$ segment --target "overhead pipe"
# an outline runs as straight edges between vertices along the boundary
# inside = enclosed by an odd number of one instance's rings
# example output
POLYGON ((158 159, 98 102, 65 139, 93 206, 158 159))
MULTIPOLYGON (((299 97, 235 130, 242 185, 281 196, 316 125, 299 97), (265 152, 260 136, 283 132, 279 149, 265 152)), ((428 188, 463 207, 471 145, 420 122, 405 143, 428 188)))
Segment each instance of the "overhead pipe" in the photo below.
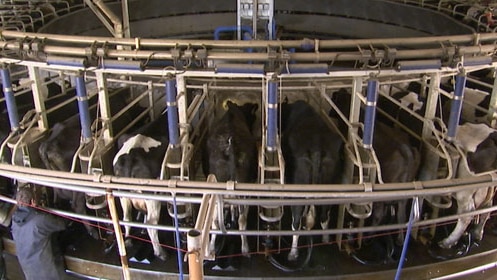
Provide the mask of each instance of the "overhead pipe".
POLYGON ((402 61, 398 61, 396 66, 396 70, 400 71, 417 70, 439 69, 441 68, 442 64, 441 65, 441 60, 435 59, 431 60, 424 60, 402 61))
POLYGON ((268 151, 275 151, 277 148, 277 128, 278 102, 277 104, 278 96, 278 80, 274 79, 268 81, 268 96, 267 124, 266 147, 268 151))
POLYGON ((47 64, 50 65, 72 66, 74 67, 87 68, 89 65, 87 58, 71 57, 64 57, 58 56, 48 55, 46 61, 47 64))
MULTIPOLYGON (((108 37, 67 35, 27 32, 22 32, 10 30, 2 30, 2 37, 8 39, 35 39, 66 43, 74 43, 87 45, 91 45, 95 43, 111 45, 121 45, 134 47, 139 39, 140 46, 147 47, 223 47, 234 47, 230 42, 210 40, 186 39, 157 39, 135 38, 122 38, 108 37)), ((492 45, 497 39, 497 34, 493 33, 480 33, 478 34, 473 34, 449 36, 441 36, 398 38, 364 39, 346 40, 319 40, 319 46, 323 48, 355 48, 358 46, 392 46, 397 45, 406 47, 410 46, 431 44, 436 45, 446 41, 455 44, 464 44, 473 45, 477 35, 479 44, 487 42, 492 45)), ((257 40, 243 42, 243 47, 264 48, 275 41, 257 40)), ((277 43, 285 48, 300 48, 302 44, 303 40, 282 40, 277 43)), ((4 42, 4 44, 13 44, 8 42, 4 42)))
POLYGON ((378 97, 379 81, 376 79, 370 79, 367 84, 367 91, 365 109, 364 123, 363 142, 363 148, 372 148, 374 130, 374 126, 376 114, 376 105, 378 97))
POLYGON ((3 86, 3 90, 7 108, 11 130, 15 131, 19 129, 19 118, 17 106, 13 90, 11 79, 10 70, 6 67, 2 67, 0 70, 3 86))
MULTIPOLYGON (((364 58, 360 52, 354 51, 345 51, 339 52, 333 51, 329 51, 320 43, 320 47, 319 52, 311 52, 289 53, 290 60, 295 61, 319 62, 330 61, 356 61, 364 58)), ((155 60, 171 60, 175 58, 168 49, 159 51, 138 49, 134 50, 128 50, 106 49, 105 51, 97 49, 97 53, 104 52, 107 59, 120 58, 128 59, 155 60)), ((264 52, 258 53, 221 51, 214 49, 210 49, 202 59, 215 60, 241 60, 266 62, 268 59, 268 53, 264 52)), ((396 59, 416 59, 428 57, 442 57, 446 55, 444 49, 440 48, 434 48, 430 49, 397 50, 396 54, 396 59)), ((43 52, 49 55, 72 56, 77 56, 84 57, 88 56, 88 47, 82 47, 78 48, 72 47, 67 47, 48 45, 44 45, 43 52)), ((483 52, 492 52, 496 49, 494 45, 483 45, 481 46, 459 46, 460 50, 467 54, 477 54, 483 52)), ((226 41, 224 48, 232 48, 244 49, 257 47, 258 44, 251 44, 248 42, 257 42, 257 40, 250 40, 248 41, 226 41)), ((18 44, 10 44, 0 42, 0 48, 19 51, 23 48, 18 44)), ((278 47, 283 47, 279 40, 278 47)), ((268 44, 260 47, 267 48, 268 44)), ((164 48, 166 46, 156 46, 164 48)), ((222 46, 215 46, 220 48, 222 46)))
POLYGON ((103 69, 109 69, 128 70, 144 71, 144 66, 142 61, 130 60, 118 60, 106 59, 102 59, 100 64, 99 67, 103 69))
POLYGON ((165 82, 165 92, 167 109, 168 119, 169 142, 172 147, 176 147, 179 143, 179 121, 177 99, 176 79, 170 76, 165 82))
POLYGON ((454 140, 456 136, 461 114, 464 96, 464 92, 466 81, 466 75, 463 73, 456 75, 455 87, 452 101, 451 102, 451 108, 450 112, 448 125, 447 140, 452 141, 454 140))
POLYGON ((462 66, 465 67, 472 66, 476 66, 491 65, 493 61, 491 56, 477 56, 473 57, 464 57, 462 62, 462 66))
POLYGON ((263 75, 265 73, 264 66, 263 64, 235 64, 224 63, 220 64, 216 64, 216 73, 230 73, 249 74, 259 74, 263 75))
POLYGON ((91 141, 92 137, 91 126, 91 121, 89 107, 88 97, 84 75, 80 72, 79 75, 75 77, 76 81, 76 91, 79 113, 82 132, 82 138, 83 142, 87 143, 91 141))

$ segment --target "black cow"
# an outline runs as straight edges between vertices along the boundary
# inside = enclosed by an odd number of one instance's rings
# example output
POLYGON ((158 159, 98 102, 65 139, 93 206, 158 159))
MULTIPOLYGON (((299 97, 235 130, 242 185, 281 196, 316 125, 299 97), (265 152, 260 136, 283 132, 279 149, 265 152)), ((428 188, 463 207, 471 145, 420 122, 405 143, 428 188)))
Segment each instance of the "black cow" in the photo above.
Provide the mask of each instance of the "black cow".
MULTIPOLYGON (((459 163, 457 171, 457 177, 462 178, 472 176, 476 174, 497 169, 497 131, 485 124, 474 124, 467 122, 458 127, 455 144, 459 147, 465 155, 459 163)), ((458 214, 472 211, 480 207, 491 207, 495 190, 493 186, 488 188, 482 188, 466 190, 451 194, 457 200, 457 212, 458 214)), ((453 230, 450 235, 438 243, 441 248, 450 248, 456 244, 469 225, 473 217, 463 217, 458 219, 456 226, 453 230)), ((477 240, 482 240, 484 226, 490 215, 490 213, 480 215, 479 223, 472 229, 473 237, 477 240)))
MULTIPOLYGON (((161 166, 169 143, 168 138, 167 113, 163 113, 159 118, 138 130, 131 135, 123 135, 118 140, 119 150, 113 160, 114 174, 121 177, 140 178, 149 178, 154 179, 159 177, 161 172, 161 166)), ((132 199, 123 197, 120 200, 123 211, 124 221, 131 221, 131 215, 132 207, 144 213, 146 218, 144 223, 154 224, 158 224, 160 216, 161 206, 161 202, 157 200, 132 199)), ((160 244, 157 229, 149 229, 147 231, 152 242, 154 255, 163 260, 167 260, 167 254, 160 244)), ((129 237, 131 226, 125 226, 125 237, 129 237)), ((131 239, 126 239, 126 245, 131 246, 131 239)))
MULTIPOLYGON (((378 159, 381 171, 381 177, 384 183, 407 182, 411 182, 415 180, 420 166, 420 154, 418 150, 411 145, 409 135, 402 130, 388 126, 377 121, 374 133, 373 148, 378 159)), ((391 204, 397 207, 396 211, 397 223, 401 224, 407 222, 406 210, 407 200, 398 200, 400 201, 382 202, 375 202, 373 205, 373 225, 380 225, 387 215, 387 209, 386 205, 391 204)), ((404 242, 403 234, 404 233, 400 232, 396 241, 398 246, 404 242)))
MULTIPOLYGON (((230 101, 227 101, 227 110, 219 121, 214 122, 212 126, 209 130, 203 156, 204 172, 207 176, 213 173, 220 182, 232 181, 249 183, 257 181, 257 151, 256 140, 251 131, 253 123, 255 122, 255 112, 258 108, 257 104, 247 103, 240 106, 230 101)), ((245 205, 241 205, 237 207, 230 206, 231 212, 232 224, 238 224, 239 230, 245 230, 247 226, 247 218, 249 207, 245 205), (238 217, 234 214, 237 210, 238 217)), ((241 235, 241 250, 243 255, 248 256, 249 248, 247 237, 246 235, 241 235)), ((211 252, 215 251, 216 234, 212 234, 210 248, 211 252)), ((218 228, 219 217, 215 216, 213 223, 213 228, 218 228)))
MULTIPOLYGON (((79 120, 79 115, 75 115, 63 122, 56 123, 50 132, 48 138, 41 142, 38 151, 41 159, 47 169, 67 172, 71 171, 73 158, 80 144, 81 136, 81 130, 79 120)), ((53 191, 54 197, 54 203, 58 204, 59 200, 70 200, 71 208, 75 213, 86 215, 86 204, 85 193, 74 191, 56 188, 53 191)), ((96 229, 89 224, 85 223, 87 231, 93 238, 98 239, 98 233, 96 229)))
MULTIPOLYGON (((49 132, 48 137, 41 142, 38 151, 45 168, 52 170, 66 171, 67 172, 71 171, 73 164, 73 159, 81 143, 81 129, 77 102, 73 101, 56 110, 48 116, 49 123, 57 121, 49 132), (65 116, 65 121, 59 120, 65 116), (67 118, 68 114, 71 117, 67 118)), ((70 201, 72 210, 79 214, 86 214, 86 198, 84 193, 56 188, 53 189, 54 198, 54 203, 58 204, 61 200, 66 201, 70 201)), ((110 99, 112 115, 127 105, 123 95, 113 95, 110 99)), ((46 106, 49 108, 59 104, 72 96, 70 93, 65 95, 52 98, 46 101, 46 106)), ((97 111, 95 106, 96 98, 89 99, 90 107, 90 120, 95 120, 97 111)), ((130 109, 122 116, 124 122, 128 123, 139 114, 130 109)), ((84 224, 89 234, 96 239, 98 238, 98 232, 88 224, 84 224)), ((81 170, 75 168, 74 172, 80 172, 81 170)), ((75 90, 71 88, 71 93, 75 90)))
MULTIPOLYGON (((340 183, 341 179, 342 162, 343 158, 342 153, 344 144, 341 137, 327 125, 323 119, 310 105, 303 101, 297 101, 290 104, 282 104, 282 150, 285 161, 286 172, 285 177, 286 182, 292 184, 329 184, 340 183)), ((307 206, 291 206, 292 214, 292 230, 300 230, 303 216, 305 216, 305 228, 309 230, 314 226, 316 213, 314 205, 307 206), (307 213, 303 213, 306 208, 308 209, 307 213)), ((323 228, 327 227, 330 217, 331 206, 322 206, 321 211, 320 222, 323 228)), ((291 250, 288 256, 289 261, 298 259, 298 235, 294 235, 291 250)), ((323 238, 327 241, 327 235, 323 238)))

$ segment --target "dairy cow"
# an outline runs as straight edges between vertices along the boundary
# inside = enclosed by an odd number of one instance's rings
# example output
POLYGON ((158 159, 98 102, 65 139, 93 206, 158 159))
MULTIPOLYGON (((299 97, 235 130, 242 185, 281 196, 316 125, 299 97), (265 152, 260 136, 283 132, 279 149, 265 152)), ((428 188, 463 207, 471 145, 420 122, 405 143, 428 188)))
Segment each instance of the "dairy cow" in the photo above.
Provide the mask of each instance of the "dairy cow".
MULTIPOLYGON (((255 118, 255 112, 258 108, 257 104, 247 103, 243 105, 239 105, 227 100, 227 110, 219 120, 214 122, 208 132, 206 144, 203 156, 203 164, 204 172, 207 176, 211 174, 215 175, 217 180, 221 182, 232 181, 249 183, 257 181, 257 151, 256 140, 251 131, 255 118)), ((230 205, 228 210, 231 224, 238 224, 238 230, 245 230, 247 226, 247 218, 249 207, 245 205, 234 206, 230 205)), ((243 255, 248 256, 249 250, 248 240, 246 235, 241 235, 241 251, 243 255)), ((215 251, 216 236, 214 233, 211 237, 210 248, 211 252, 215 251)), ((220 217, 216 215, 213 222, 213 228, 219 228, 220 217)))
MULTIPOLYGON (((159 177, 161 172, 161 166, 168 144, 167 114, 163 113, 160 117, 130 135, 123 135, 118 140, 119 149, 113 160, 113 165, 114 175, 122 177, 139 178, 149 178, 154 179, 159 177)), ((132 199, 123 197, 120 200, 123 212, 123 221, 131 221, 131 217, 132 207, 145 214, 145 223, 154 224, 158 224, 160 216, 161 206, 161 202, 156 200, 132 199)), ((149 229, 147 231, 152 242, 154 255, 163 260, 167 260, 167 253, 160 245, 158 233, 157 229, 149 229)), ((131 247, 131 241, 129 238, 131 227, 125 226, 126 245, 131 247)))
MULTIPOLYGON (((341 179, 343 141, 335 131, 331 130, 322 118, 310 105, 303 101, 297 101, 293 103, 286 103, 282 104, 281 112, 282 124, 282 150, 286 165, 285 178, 287 183, 294 184, 329 184, 340 183, 341 179)), ((302 227, 302 220, 305 219, 305 228, 309 230, 313 228, 315 222, 316 210, 314 205, 300 205, 291 207, 292 217, 292 230, 300 230, 302 227)), ((320 225, 326 229, 330 219, 330 206, 321 206, 320 225)), ((289 261, 295 261, 298 257, 298 235, 293 236, 291 251, 288 256, 289 261)), ((327 241, 327 236, 324 236, 325 242, 327 241)))
MULTIPOLYGON (((464 156, 460 161, 457 171, 457 177, 462 178, 472 176, 476 174, 497 169, 497 131, 485 124, 475 124, 467 122, 458 127, 455 144, 462 151, 464 156)), ((458 192, 452 194, 457 203, 457 214, 469 212, 481 207, 491 207, 495 190, 493 185, 492 187, 466 190, 458 192)), ((469 225, 473 217, 460 217, 455 227, 449 236, 439 242, 438 245, 442 248, 451 248, 456 244, 469 225)), ((473 237, 477 240, 482 240, 484 226, 490 215, 490 213, 480 215, 479 223, 472 229, 473 237)))
MULTIPOLYGON (((71 171, 73 158, 80 144, 81 134, 81 130, 79 120, 79 115, 76 115, 63 122, 56 123, 50 132, 49 136, 41 143, 38 150, 40 158, 47 169, 67 172, 71 171)), ((69 200, 72 210, 76 213, 86 215, 86 201, 84 192, 73 191, 57 188, 53 188, 54 204, 58 204, 59 200, 69 200)), ((98 234, 97 229, 86 223, 84 225, 89 235, 96 239, 98 238, 98 234)))
MULTIPOLYGON (((388 126, 377 121, 374 133, 373 147, 379 162, 381 170, 381 176, 384 183, 409 182, 416 180, 418 171, 420 166, 420 154, 418 150, 411 145, 408 134, 399 129, 388 126)), ((388 215, 386 206, 391 203, 396 208, 395 215, 399 224, 405 223, 407 220, 406 210, 407 200, 398 200, 400 201, 382 202, 375 202, 373 208, 373 225, 380 225, 388 215)), ((396 241, 398 245, 402 244, 404 240, 403 232, 400 232, 396 241)))

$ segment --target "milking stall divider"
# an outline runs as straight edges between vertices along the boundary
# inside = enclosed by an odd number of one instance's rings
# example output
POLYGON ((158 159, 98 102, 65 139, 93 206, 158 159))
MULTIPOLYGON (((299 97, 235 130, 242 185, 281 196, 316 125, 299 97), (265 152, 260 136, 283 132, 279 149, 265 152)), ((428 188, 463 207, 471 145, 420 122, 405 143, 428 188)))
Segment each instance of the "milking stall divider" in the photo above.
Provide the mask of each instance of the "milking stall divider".
MULTIPOLYGON (((330 204, 338 206, 337 226, 330 229, 300 230, 302 236, 332 234, 341 252, 362 247, 363 233, 392 230, 406 230, 416 238, 420 227, 429 227, 433 231, 438 223, 495 211, 497 206, 457 215, 439 216, 436 205, 449 194, 457 191, 495 186, 495 171, 455 180, 455 165, 465 157, 453 145, 462 108, 467 80, 475 81, 471 74, 485 69, 494 71, 497 34, 477 19, 478 31, 460 35, 414 36, 406 38, 350 39, 277 39, 278 17, 292 19, 292 13, 287 13, 272 0, 237 0, 235 9, 209 10, 195 14, 199 23, 206 23, 210 11, 215 16, 236 13, 236 22, 215 30, 214 39, 193 38, 202 31, 195 23, 191 33, 183 32, 178 26, 192 19, 192 15, 174 11, 171 17, 163 19, 172 35, 163 39, 132 37, 129 6, 138 1, 117 1, 85 0, 74 11, 68 1, 41 1, 52 5, 60 15, 54 21, 65 18, 87 9, 98 18, 111 36, 68 35, 37 32, 22 20, 20 14, 3 13, 0 45, 2 53, 0 71, 11 130, 1 147, 2 156, 9 149, 12 155, 0 164, 0 175, 15 179, 18 184, 32 184, 87 193, 89 209, 109 208, 110 218, 78 214, 55 209, 50 210, 63 216, 112 226, 119 250, 122 271, 79 271, 95 277, 139 279, 143 272, 130 268, 121 229, 125 225, 141 228, 151 227, 174 234, 179 273, 154 274, 150 272, 147 277, 183 278, 183 257, 189 261, 189 279, 209 278, 203 271, 203 261, 216 258, 209 251, 209 233, 256 236, 258 248, 267 248, 268 239, 280 251, 281 237, 294 235, 295 231, 282 229, 281 222, 285 206, 308 204, 310 199, 316 205, 330 204), (347 144, 344 183, 337 185, 312 185, 284 184, 285 164, 281 150, 277 108, 284 100, 304 99, 316 108, 333 128, 338 126, 327 114, 332 110, 349 129, 347 135, 340 135, 347 144), (256 102, 260 105, 259 177, 259 183, 221 182, 200 175, 199 151, 210 114, 218 114, 227 99, 242 102, 256 102), (383 183, 377 157, 372 146, 376 114, 385 114, 376 106, 379 95, 418 118, 423 127, 421 135, 397 121, 397 125, 419 141, 423 154, 422 175, 417 182, 383 183), (170 143, 163 162, 160 179, 121 178, 112 175, 112 160, 117 139, 144 118, 155 118, 167 107, 170 143), (82 135, 79 149, 74 156, 72 172, 44 170, 36 150, 53 126, 48 116, 70 102, 78 102, 82 135), (173 225, 152 225, 120 220, 115 201, 116 196, 159 200, 166 203, 173 225), (367 226, 366 221, 371 215, 373 201, 413 199, 411 214, 408 223, 367 226), (222 210, 224 205, 249 205, 258 209, 257 229, 242 231, 223 227, 219 230, 211 229, 213 215, 223 219, 222 210), (409 82, 417 82, 426 94, 426 110, 423 116, 391 97, 389 93, 409 82), (59 84, 64 92, 75 91, 76 95, 51 108, 45 108, 44 86, 52 82, 59 84), (133 100, 118 112, 113 112, 110 98, 123 87, 130 87, 133 100), (452 104, 449 123, 443 128, 436 114, 441 94, 451 99, 452 104), (353 95, 350 112, 342 112, 332 99, 333 93, 343 88, 353 95), (24 116, 18 116, 16 96, 33 93, 34 109, 24 116), (135 120, 117 132, 114 124, 135 105, 144 109, 135 120), (449 78, 455 80, 454 93, 440 89, 441 81, 449 78), (434 208, 431 217, 423 219, 421 211, 424 200, 434 208), (97 106, 98 121, 91 122, 90 111, 97 106), (182 253, 181 235, 187 235, 187 251, 182 253), (225 40, 223 35, 234 33, 238 40, 225 40), (352 244, 346 239, 351 233, 358 238, 352 244), (19 85, 13 83, 22 77, 30 78, 19 85), (192 226, 183 221, 189 218, 196 220, 192 226), (364 110, 364 121, 360 120, 361 106, 364 110)), ((378 1, 385 5, 395 5, 432 11, 452 25, 460 24, 441 15, 447 1, 378 1)), ((489 108, 476 108, 485 112, 487 120, 495 127, 497 100, 496 80, 487 85, 491 95, 489 108)), ((34 5, 28 14, 33 25, 45 20, 42 10, 36 9, 41 16, 34 15, 34 5)), ((432 269, 431 277, 458 272, 432 269)), ((11 203, 16 201, 6 196, 0 196, 1 200, 11 203)))

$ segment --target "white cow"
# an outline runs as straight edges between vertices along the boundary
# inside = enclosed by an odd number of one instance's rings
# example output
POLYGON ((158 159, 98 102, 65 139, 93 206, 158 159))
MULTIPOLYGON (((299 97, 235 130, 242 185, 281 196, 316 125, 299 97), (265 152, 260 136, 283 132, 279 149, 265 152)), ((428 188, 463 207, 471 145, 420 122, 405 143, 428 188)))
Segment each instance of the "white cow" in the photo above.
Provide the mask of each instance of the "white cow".
MULTIPOLYGON (((159 178, 161 166, 168 144, 167 123, 166 114, 163 114, 160 118, 145 127, 137 134, 131 137, 124 134, 119 142, 123 142, 113 160, 114 174, 121 177, 142 178, 159 178)), ((145 214, 145 223, 154 224, 158 224, 160 216, 161 206, 161 202, 157 200, 132 199, 123 197, 120 200, 123 211, 124 221, 131 221, 132 206, 145 214)), ((163 260, 167 260, 167 255, 164 249, 160 246, 158 232, 156 229, 146 229, 153 244, 154 255, 163 260)), ((125 237, 129 237, 130 231, 130 226, 125 226, 125 237)), ((125 245, 130 246, 131 241, 128 238, 125 245)))
MULTIPOLYGON (((462 178, 471 176, 480 173, 497 169, 497 131, 484 124, 478 124, 466 123, 459 126, 456 136, 456 144, 465 154, 458 166, 457 177, 462 178)), ((478 208, 491 206, 495 190, 493 185, 492 187, 466 190, 451 194, 457 202, 457 214, 470 212, 478 208)), ((456 226, 449 236, 438 243, 441 248, 450 248, 456 244, 469 225, 473 217, 463 217, 458 219, 456 226)), ((483 236, 483 232, 484 226, 490 215, 490 213, 480 215, 479 222, 472 231, 475 240, 481 240, 483 236)))

